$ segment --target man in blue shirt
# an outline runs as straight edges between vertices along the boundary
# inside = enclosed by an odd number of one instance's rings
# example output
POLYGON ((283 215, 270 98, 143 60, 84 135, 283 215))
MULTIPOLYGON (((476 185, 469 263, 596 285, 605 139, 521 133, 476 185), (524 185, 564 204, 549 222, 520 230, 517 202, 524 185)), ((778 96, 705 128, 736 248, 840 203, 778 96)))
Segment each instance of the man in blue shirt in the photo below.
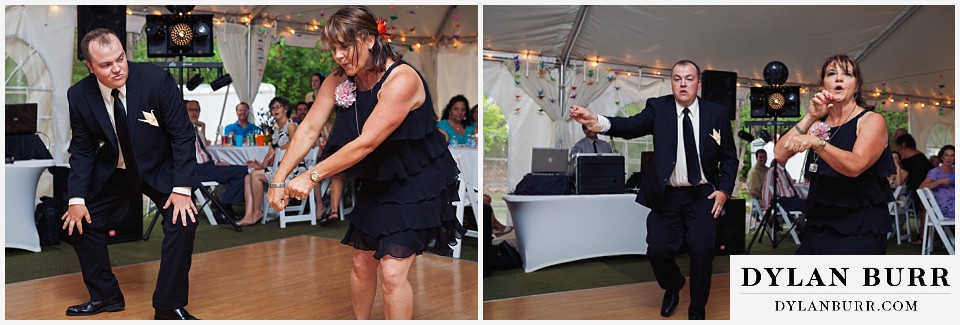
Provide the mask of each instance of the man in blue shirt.
POLYGON ((248 120, 249 110, 249 105, 244 102, 240 102, 236 107, 236 112, 239 120, 235 123, 227 125, 224 130, 224 134, 232 136, 235 135, 239 135, 246 137, 251 134, 255 134, 261 131, 259 127, 253 124, 250 124, 248 120))

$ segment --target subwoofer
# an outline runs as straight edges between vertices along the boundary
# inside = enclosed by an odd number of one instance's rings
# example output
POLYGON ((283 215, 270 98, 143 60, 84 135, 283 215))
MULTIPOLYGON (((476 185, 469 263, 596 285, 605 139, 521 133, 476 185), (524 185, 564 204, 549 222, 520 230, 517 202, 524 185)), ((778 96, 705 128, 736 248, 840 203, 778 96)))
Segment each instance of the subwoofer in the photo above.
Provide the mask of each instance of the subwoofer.
POLYGON ((745 234, 745 221, 746 215, 745 211, 746 199, 732 198, 726 201, 721 215, 718 219, 716 229, 716 256, 740 255, 744 253, 746 237, 745 234))

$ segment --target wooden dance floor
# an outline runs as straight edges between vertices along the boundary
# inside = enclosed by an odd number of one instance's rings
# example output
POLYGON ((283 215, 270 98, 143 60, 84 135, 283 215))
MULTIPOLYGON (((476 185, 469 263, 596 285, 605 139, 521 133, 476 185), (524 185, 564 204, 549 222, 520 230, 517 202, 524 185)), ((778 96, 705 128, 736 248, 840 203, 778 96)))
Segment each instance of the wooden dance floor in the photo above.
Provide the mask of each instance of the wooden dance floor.
MULTIPOLYGON (((485 320, 556 320, 560 319, 579 320, 598 320, 602 319, 613 320, 686 320, 689 303, 689 278, 687 284, 682 290, 679 304, 674 314, 667 319, 659 315, 662 302, 663 291, 655 281, 650 282, 564 292, 514 298, 485 302, 483 307, 485 320)), ((729 274, 713 275, 710 296, 706 308, 707 320, 728 320, 730 314, 729 305, 729 274)))
MULTIPOLYGON (((299 236, 193 255, 188 312, 202 319, 240 320, 247 319, 294 320, 325 319, 354 319, 350 294, 349 277, 352 249, 335 240, 311 236, 299 236)), ((152 262, 113 268, 125 296, 126 310, 119 312, 106 312, 86 317, 69 317, 65 315, 65 308, 90 299, 79 273, 22 282, 6 285, 6 320, 33 319, 81 319, 85 320, 116 319, 153 319, 152 297, 160 261, 152 262)), ((416 258, 409 275, 414 291, 414 319, 478 319, 478 268, 476 262, 424 254, 416 258)), ((379 288, 372 314, 372 319, 384 319, 382 292, 379 288)))

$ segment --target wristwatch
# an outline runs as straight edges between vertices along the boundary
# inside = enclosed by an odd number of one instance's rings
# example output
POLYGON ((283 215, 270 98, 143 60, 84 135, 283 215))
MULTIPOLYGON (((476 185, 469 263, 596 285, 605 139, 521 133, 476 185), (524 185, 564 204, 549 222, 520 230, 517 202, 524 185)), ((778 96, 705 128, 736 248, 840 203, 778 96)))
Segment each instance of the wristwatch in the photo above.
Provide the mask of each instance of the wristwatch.
POLYGON ((310 171, 309 177, 311 181, 315 184, 319 183, 320 179, 320 175, 315 169, 311 168, 310 171))

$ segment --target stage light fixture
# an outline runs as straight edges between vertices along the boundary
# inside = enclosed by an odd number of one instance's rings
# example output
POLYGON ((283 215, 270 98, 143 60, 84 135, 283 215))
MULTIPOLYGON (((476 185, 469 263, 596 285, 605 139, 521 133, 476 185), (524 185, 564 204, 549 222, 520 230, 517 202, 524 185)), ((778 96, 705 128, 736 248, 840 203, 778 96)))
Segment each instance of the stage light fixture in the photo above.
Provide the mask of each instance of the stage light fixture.
POLYGON ((186 86, 188 90, 192 91, 194 90, 202 83, 204 79, 203 75, 198 72, 196 72, 196 74, 187 82, 186 86))
POLYGON ((232 81, 232 77, 228 74, 226 74, 216 79, 210 83, 211 88, 214 92, 225 86, 229 85, 232 81))
POLYGON ((213 50, 212 25, 213 15, 194 15, 190 13, 194 6, 166 6, 174 14, 160 15, 147 15, 146 32, 148 37, 147 50, 148 57, 209 57, 214 55, 213 50))

